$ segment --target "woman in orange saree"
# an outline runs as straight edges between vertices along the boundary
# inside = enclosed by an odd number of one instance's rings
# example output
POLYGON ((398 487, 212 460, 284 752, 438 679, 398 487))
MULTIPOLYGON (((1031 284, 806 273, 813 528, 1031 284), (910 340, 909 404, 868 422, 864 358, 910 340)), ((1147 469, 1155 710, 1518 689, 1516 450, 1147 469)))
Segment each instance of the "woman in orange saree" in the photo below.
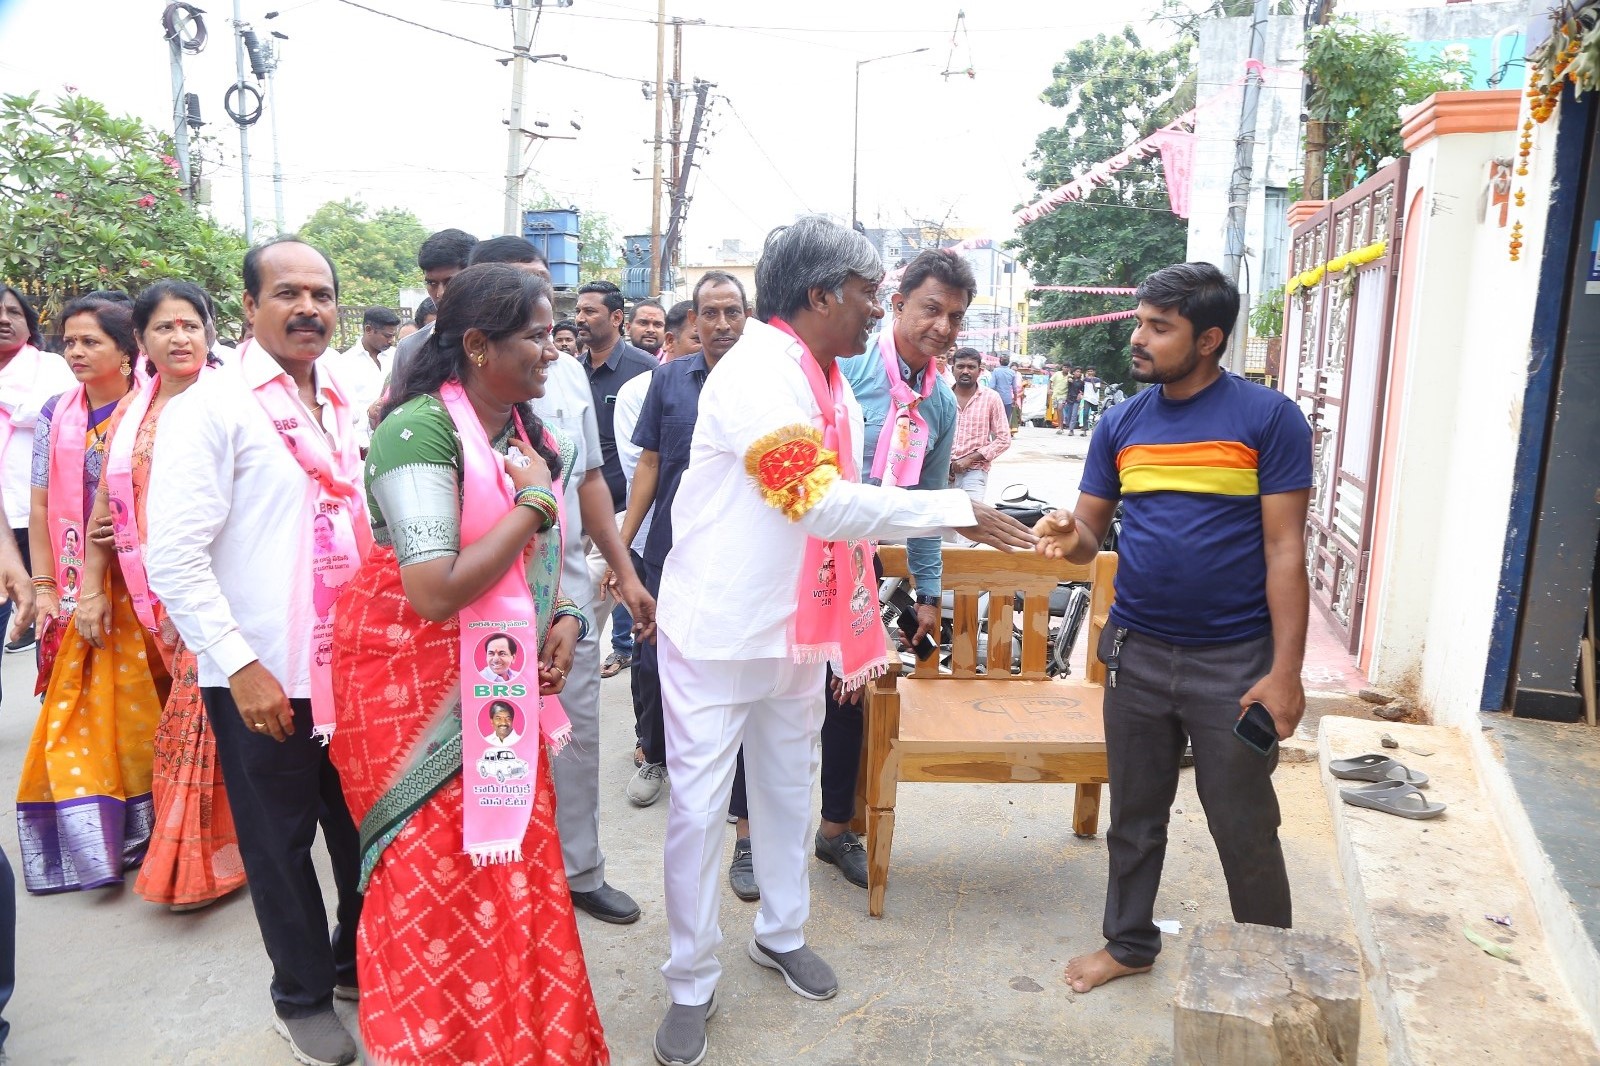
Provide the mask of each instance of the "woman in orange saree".
MULTIPOLYGON (((213 361, 208 351, 210 317, 205 293, 189 282, 163 281, 144 289, 133 305, 133 325, 154 372, 118 411, 108 435, 108 461, 91 520, 87 580, 97 583, 112 561, 128 587, 139 625, 156 648, 173 681, 155 730, 152 788, 154 813, 149 847, 134 887, 144 899, 184 912, 204 907, 245 884, 245 875, 215 746, 200 693, 196 656, 183 644, 159 600, 149 593, 143 562, 146 527, 145 501, 159 418, 169 401, 187 389, 213 361)), ((76 622, 85 638, 98 643, 111 634, 95 605, 79 611, 76 622)))
POLYGON ((455 278, 440 304, 436 332, 409 368, 403 394, 391 397, 367 458, 368 502, 376 545, 338 602, 333 654, 337 721, 330 749, 361 834, 364 905, 358 936, 361 1037, 370 1063, 473 1063, 477 1066, 593 1066, 610 1062, 583 959, 556 833, 553 779, 532 708, 561 689, 585 617, 576 605, 557 598, 562 531, 551 481, 572 461, 574 445, 541 426, 524 401, 543 393, 545 367, 560 357, 548 338, 553 317, 549 284, 512 266, 472 266, 455 278), (470 639, 511 659, 510 671, 539 687, 487 684, 488 659, 473 660, 466 687, 477 697, 492 689, 509 699, 474 700, 470 721, 463 721, 463 617, 508 581, 532 597, 516 639, 503 632, 470 639), (514 836, 474 844, 485 791, 525 796, 526 820, 514 836), (478 477, 486 461, 510 476, 518 495, 478 477))

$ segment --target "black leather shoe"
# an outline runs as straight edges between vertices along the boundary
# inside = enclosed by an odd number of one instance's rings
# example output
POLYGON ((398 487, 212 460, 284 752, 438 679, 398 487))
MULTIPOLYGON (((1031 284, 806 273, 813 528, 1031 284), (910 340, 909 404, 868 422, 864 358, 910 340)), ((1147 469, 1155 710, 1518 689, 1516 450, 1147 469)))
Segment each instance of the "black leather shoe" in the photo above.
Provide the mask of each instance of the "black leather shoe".
POLYGON ((819 829, 814 837, 815 854, 818 859, 837 866, 845 879, 861 888, 868 888, 868 863, 864 844, 854 832, 847 830, 832 838, 825 837, 819 829))
POLYGON ((597 919, 612 924, 631 924, 640 918, 641 910, 635 901, 627 894, 614 888, 606 882, 596 889, 588 892, 570 891, 573 906, 597 919))

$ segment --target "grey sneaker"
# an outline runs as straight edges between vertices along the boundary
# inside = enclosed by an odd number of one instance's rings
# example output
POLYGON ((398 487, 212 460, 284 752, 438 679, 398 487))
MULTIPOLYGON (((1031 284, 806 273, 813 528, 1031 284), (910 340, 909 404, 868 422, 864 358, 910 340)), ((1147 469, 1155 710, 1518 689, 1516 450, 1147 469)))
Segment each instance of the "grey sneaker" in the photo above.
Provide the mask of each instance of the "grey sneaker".
POLYGON ((832 998, 839 988, 833 969, 811 949, 805 945, 788 952, 776 952, 765 948, 752 937, 748 950, 750 958, 761 966, 780 971, 790 989, 802 997, 820 1001, 832 998))
POLYGON ((667 779, 667 771, 664 765, 647 762, 640 765, 626 787, 627 798, 634 806, 642 808, 653 805, 660 797, 667 779))
POLYGON ((658 1029, 654 1039, 654 1054, 656 1061, 664 1066, 698 1066, 705 1058, 707 1051, 706 1024, 715 1013, 717 1006, 716 996, 714 991, 709 1003, 701 1005, 672 1004, 658 1029))
POLYGON ((356 1045, 333 1010, 329 1009, 319 1014, 301 1018, 284 1018, 274 1014, 274 1029, 288 1041, 294 1058, 306 1066, 345 1066, 355 1060, 357 1053, 356 1045))
POLYGON ((824 836, 819 828, 815 838, 815 854, 818 859, 836 866, 847 881, 862 888, 868 888, 868 868, 866 850, 858 835, 848 829, 831 839, 824 836))
POLYGON ((762 897, 754 875, 752 846, 749 838, 738 838, 736 842, 733 858, 729 870, 729 882, 736 895, 743 901, 756 901, 762 897))

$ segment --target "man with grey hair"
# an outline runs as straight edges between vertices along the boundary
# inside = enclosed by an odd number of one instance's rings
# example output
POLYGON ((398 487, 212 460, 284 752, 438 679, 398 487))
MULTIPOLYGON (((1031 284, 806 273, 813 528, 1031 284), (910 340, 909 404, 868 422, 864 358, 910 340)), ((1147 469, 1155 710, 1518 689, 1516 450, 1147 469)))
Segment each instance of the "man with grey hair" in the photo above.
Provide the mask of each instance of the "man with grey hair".
POLYGON ((860 479, 863 416, 835 361, 862 352, 882 311, 875 297, 883 266, 866 238, 821 217, 808 217, 770 234, 757 267, 757 313, 703 387, 689 463, 670 511, 675 542, 663 570, 658 615, 658 650, 671 788, 664 860, 670 955, 663 969, 673 1003, 655 1036, 654 1055, 665 1066, 693 1066, 707 1054, 706 1023, 715 1006, 723 822, 742 741, 761 903, 748 951, 753 962, 778 971, 795 993, 813 1000, 831 999, 838 987, 832 969, 804 943, 809 906, 807 855, 811 783, 818 772, 823 676, 830 662, 842 684, 854 689, 889 666, 891 649, 879 619, 868 538, 919 535, 957 527, 972 539, 1008 550, 1034 544, 1032 532, 957 490, 914 491, 863 484, 860 479))

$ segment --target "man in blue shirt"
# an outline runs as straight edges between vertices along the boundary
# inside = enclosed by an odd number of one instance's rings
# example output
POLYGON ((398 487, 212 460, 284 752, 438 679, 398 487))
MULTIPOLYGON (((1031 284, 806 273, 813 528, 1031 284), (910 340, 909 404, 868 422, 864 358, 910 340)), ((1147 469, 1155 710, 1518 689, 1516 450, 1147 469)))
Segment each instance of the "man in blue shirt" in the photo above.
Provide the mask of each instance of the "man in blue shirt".
POLYGON ((1043 555, 1085 563, 1093 558, 1120 499, 1124 506, 1115 599, 1097 653, 1108 669, 1104 714, 1110 786, 1109 881, 1103 928, 1105 948, 1070 960, 1065 977, 1080 994, 1111 979, 1150 970, 1162 945, 1153 917, 1185 734, 1193 747, 1197 789, 1223 868, 1235 922, 1288 928, 1293 914, 1279 833, 1279 807, 1270 777, 1277 763, 1276 745, 1265 757, 1230 734, 1244 710, 1257 701, 1267 709, 1280 739, 1292 735, 1306 708, 1301 678, 1309 600, 1304 537, 1312 470, 1311 429, 1292 399, 1222 370, 1219 362, 1240 306, 1236 287, 1211 263, 1186 263, 1158 270, 1141 284, 1130 362, 1133 379, 1158 385, 1109 410, 1091 440, 1075 509, 1046 516, 1037 526, 1043 555))
POLYGON ((990 387, 1000 395, 1008 424, 1013 431, 1019 427, 1019 417, 1018 398, 1020 390, 1018 374, 1010 367, 1010 354, 1002 351, 998 356, 999 365, 990 373, 990 387))
MULTIPOLYGON (((948 350, 961 330, 964 315, 977 289, 971 267, 954 251, 921 252, 905 269, 889 304, 893 315, 869 344, 864 355, 839 360, 837 365, 855 393, 864 417, 862 480, 925 490, 947 489, 957 410, 952 390, 939 376, 934 359, 948 350), (905 461, 897 464, 891 455, 897 423, 914 430, 905 461), (913 416, 926 426, 915 427, 913 416)), ((854 812, 863 725, 860 692, 837 694, 830 674, 821 742, 822 821, 815 839, 816 857, 837 866, 846 879, 862 888, 868 887, 865 847, 849 826, 854 812)), ((940 537, 909 538, 906 557, 915 583, 918 628, 915 636, 939 638, 942 562, 940 537)))

